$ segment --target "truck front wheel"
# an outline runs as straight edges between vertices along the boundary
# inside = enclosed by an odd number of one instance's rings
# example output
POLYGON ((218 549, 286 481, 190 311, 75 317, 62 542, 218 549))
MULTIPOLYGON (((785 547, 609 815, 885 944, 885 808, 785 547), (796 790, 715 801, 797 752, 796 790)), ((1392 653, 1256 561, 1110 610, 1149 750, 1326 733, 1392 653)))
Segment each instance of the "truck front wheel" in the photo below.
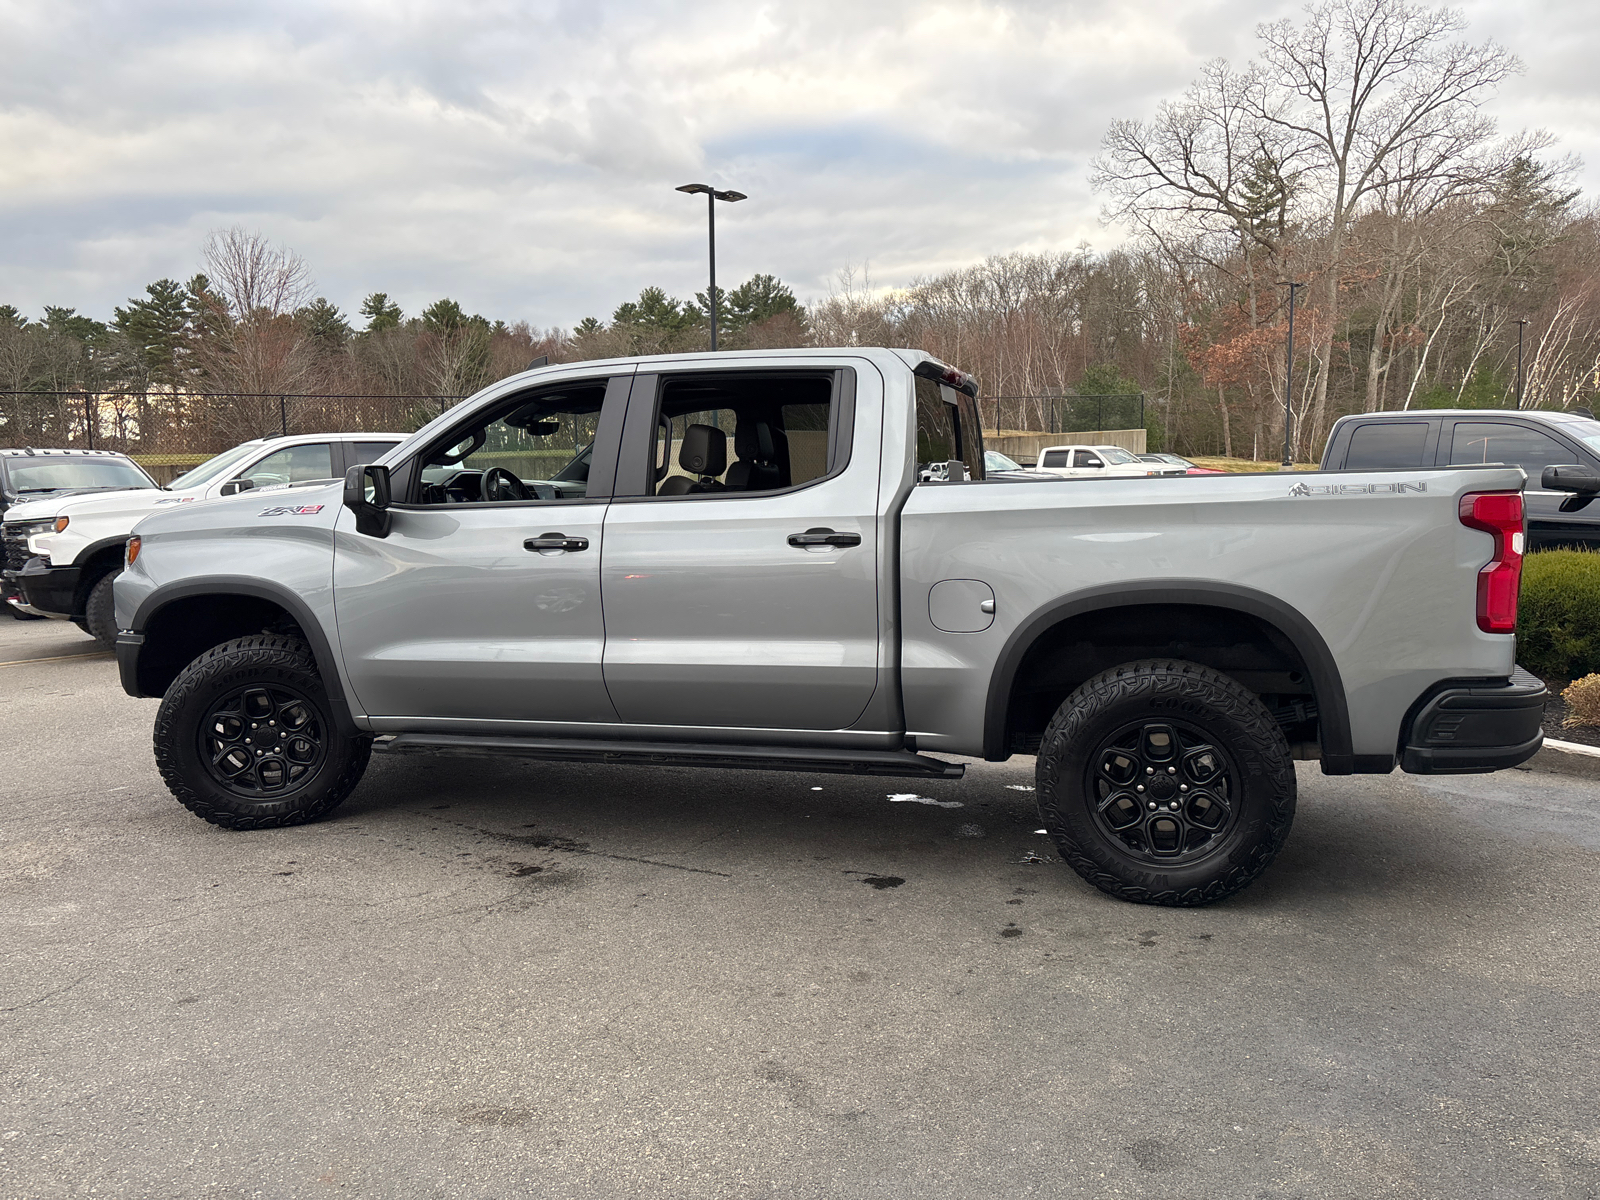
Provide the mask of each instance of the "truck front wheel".
POLYGON ((1064 858, 1086 881, 1122 900, 1171 906, 1192 906, 1219 900, 1244 888, 1265 870, 1281 848, 1293 820, 1297 783, 1288 745, 1276 721, 1254 695, 1228 676, 1191 662, 1160 660, 1128 663, 1089 679, 1064 702, 1045 731, 1037 761, 1037 793, 1042 817, 1064 858))
POLYGON ((115 650, 117 632, 114 609, 114 584, 121 571, 120 567, 107 572, 90 588, 85 605, 85 616, 78 626, 97 639, 106 649, 115 650))
POLYGON ((208 650, 181 672, 165 694, 155 722, 154 743, 158 767, 172 794, 191 812, 218 826, 238 830, 280 827, 319 819, 343 801, 360 781, 370 757, 370 738, 341 736, 332 721, 326 694, 307 644, 296 638, 265 633, 236 639, 208 650))

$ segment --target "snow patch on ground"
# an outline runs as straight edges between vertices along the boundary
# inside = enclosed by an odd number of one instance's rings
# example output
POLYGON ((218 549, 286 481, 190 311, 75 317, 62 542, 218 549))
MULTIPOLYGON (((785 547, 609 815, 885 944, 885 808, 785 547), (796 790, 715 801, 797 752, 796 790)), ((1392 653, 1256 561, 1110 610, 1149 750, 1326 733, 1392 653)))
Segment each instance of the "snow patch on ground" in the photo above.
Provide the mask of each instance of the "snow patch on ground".
POLYGON ((963 807, 962 802, 954 801, 946 801, 922 796, 915 793, 902 793, 898 794, 889 794, 887 798, 892 803, 915 803, 935 806, 943 808, 956 808, 963 807))

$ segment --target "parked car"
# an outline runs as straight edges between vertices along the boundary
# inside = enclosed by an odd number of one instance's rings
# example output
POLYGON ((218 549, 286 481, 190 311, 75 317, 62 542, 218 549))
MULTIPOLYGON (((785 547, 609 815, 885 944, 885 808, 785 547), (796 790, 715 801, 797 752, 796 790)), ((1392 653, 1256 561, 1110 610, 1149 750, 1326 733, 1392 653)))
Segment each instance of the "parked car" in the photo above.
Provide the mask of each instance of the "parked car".
MULTIPOLYGON (((159 485, 138 464, 123 454, 106 451, 62 449, 0 449, 0 519, 17 507, 46 498, 57 499, 123 489, 157 489, 159 485)), ((19 590, 10 577, 11 572, 20 571, 27 558, 26 537, 32 534, 41 534, 53 531, 54 513, 36 518, 18 518, 15 537, 4 542, 0 559, 0 593, 13 616, 26 619, 37 615, 19 607, 23 601, 19 590)))
POLYGON ((1144 477, 1164 475, 1181 475, 1183 471, 1166 465, 1156 466, 1142 461, 1139 456, 1124 448, 1112 445, 1061 445, 1048 447, 1040 451, 1036 469, 1068 478, 1083 477, 1144 477))
POLYGON ((1478 465, 1340 475, 1231 474, 1210 480, 1105 477, 1073 488, 988 481, 972 377, 913 350, 844 348, 669 356, 546 367, 500 381, 432 422, 374 464, 352 467, 342 485, 165 507, 139 522, 115 588, 119 672, 130 695, 162 697, 153 733, 157 763, 174 796, 200 818, 238 830, 295 824, 327 815, 359 783, 372 750, 953 779, 964 767, 926 752, 1002 759, 1034 752, 1041 818, 1068 863, 1092 884, 1128 901, 1187 906, 1233 894, 1261 874, 1286 838, 1295 808, 1295 758, 1319 758, 1325 774, 1482 772, 1519 764, 1538 751, 1545 685, 1514 666, 1523 476, 1516 468, 1478 465), (544 495, 535 484, 582 474, 583 495, 544 495), (919 482, 938 463, 947 479, 919 482))
POLYGON ((1535 410, 1474 410, 1429 410, 1359 414, 1341 417, 1331 430, 1320 465, 1323 471, 1358 470, 1410 470, 1420 467, 1482 465, 1498 463, 1519 467, 1526 473, 1527 540, 1530 549, 1600 548, 1600 505, 1579 507, 1567 500, 1568 493, 1547 489, 1543 484, 1544 469, 1567 464, 1600 471, 1600 424, 1588 413, 1535 410))
POLYGON ((400 442, 405 435, 394 432, 298 435, 253 439, 211 458, 162 488, 124 457, 114 455, 136 471, 143 484, 92 496, 70 488, 29 497, 6 512, 0 534, 3 541, 9 606, 29 614, 71 620, 110 648, 115 644, 111 585, 123 566, 124 544, 138 520, 153 510, 255 490, 278 489, 338 480, 349 467, 371 462, 400 442))
POLYGON ((1215 469, 1201 467, 1177 454, 1164 453, 1148 453, 1137 455, 1143 461, 1149 463, 1182 468, 1184 473, 1192 475, 1203 474, 1222 474, 1227 473, 1215 469))

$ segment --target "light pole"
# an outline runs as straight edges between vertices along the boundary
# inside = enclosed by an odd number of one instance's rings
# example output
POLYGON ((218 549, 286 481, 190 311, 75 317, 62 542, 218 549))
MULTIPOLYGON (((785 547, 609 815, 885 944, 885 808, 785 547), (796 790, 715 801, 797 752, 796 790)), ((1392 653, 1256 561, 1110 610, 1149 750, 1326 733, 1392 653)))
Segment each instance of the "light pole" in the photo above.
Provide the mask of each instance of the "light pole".
POLYGON ((1523 360, 1523 343, 1524 327, 1528 323, 1526 319, 1520 319, 1515 322, 1519 326, 1518 341, 1517 380, 1516 386, 1517 408, 1519 412, 1523 407, 1524 383, 1523 360))
POLYGON ((717 350, 717 316, 718 302, 715 275, 715 224, 714 207, 716 201, 735 202, 748 198, 744 193, 731 190, 717 190, 707 184, 695 183, 679 186, 675 190, 692 194, 707 194, 708 204, 709 258, 709 279, 708 302, 710 313, 710 348, 713 353, 717 350))
POLYGON ((1283 457, 1281 469, 1292 470, 1293 466, 1292 453, 1292 381, 1294 370, 1294 319, 1296 290, 1306 284, 1283 280, 1279 285, 1289 287, 1287 350, 1285 392, 1285 427, 1283 457))

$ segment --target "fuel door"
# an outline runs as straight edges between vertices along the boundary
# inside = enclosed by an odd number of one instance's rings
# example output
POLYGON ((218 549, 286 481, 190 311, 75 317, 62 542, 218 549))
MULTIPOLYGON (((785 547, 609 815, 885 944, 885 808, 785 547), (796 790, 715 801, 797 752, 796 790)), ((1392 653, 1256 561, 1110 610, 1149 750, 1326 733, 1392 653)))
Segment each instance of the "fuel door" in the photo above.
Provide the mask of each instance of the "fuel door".
POLYGON ((994 591, 989 585, 981 581, 967 579, 954 579, 937 582, 930 591, 929 610, 931 624, 942 631, 953 633, 973 633, 985 631, 993 624, 996 600, 994 591))

